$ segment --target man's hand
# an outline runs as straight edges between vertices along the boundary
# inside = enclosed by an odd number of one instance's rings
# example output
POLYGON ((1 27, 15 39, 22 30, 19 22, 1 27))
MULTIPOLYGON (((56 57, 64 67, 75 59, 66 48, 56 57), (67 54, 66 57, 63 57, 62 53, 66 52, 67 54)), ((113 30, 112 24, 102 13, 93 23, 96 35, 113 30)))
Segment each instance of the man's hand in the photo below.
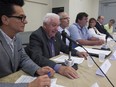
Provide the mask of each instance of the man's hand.
POLYGON ((47 66, 46 67, 42 67, 42 68, 37 70, 37 74, 42 75, 48 74, 48 72, 50 77, 54 76, 55 72, 53 69, 47 66))
POLYGON ((87 59, 88 54, 85 52, 77 52, 77 54, 79 57, 83 57, 83 58, 87 59))
POLYGON ((75 79, 78 78, 78 74, 77 74, 76 70, 71 67, 65 66, 61 66, 58 71, 61 75, 65 76, 71 79, 75 79))
POLYGON ((104 44, 104 40, 100 40, 102 39, 98 40, 98 41, 97 45, 101 45, 104 44))
POLYGON ((30 83, 29 82, 28 87, 50 87, 50 82, 51 84, 50 79, 47 75, 43 75, 45 76, 40 76, 36 79, 30 83))

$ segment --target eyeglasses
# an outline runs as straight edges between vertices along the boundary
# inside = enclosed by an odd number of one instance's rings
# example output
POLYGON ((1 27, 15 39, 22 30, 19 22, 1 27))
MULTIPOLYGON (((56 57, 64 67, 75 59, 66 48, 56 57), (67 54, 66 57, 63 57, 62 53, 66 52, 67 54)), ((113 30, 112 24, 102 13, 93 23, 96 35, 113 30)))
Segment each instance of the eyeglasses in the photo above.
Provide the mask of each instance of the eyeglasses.
POLYGON ((26 17, 27 16, 9 16, 7 17, 11 17, 19 19, 23 22, 25 21, 26 17))
POLYGON ((67 17, 64 17, 66 18, 61 18, 61 20, 64 19, 64 20, 67 19, 69 20, 71 18, 67 17))

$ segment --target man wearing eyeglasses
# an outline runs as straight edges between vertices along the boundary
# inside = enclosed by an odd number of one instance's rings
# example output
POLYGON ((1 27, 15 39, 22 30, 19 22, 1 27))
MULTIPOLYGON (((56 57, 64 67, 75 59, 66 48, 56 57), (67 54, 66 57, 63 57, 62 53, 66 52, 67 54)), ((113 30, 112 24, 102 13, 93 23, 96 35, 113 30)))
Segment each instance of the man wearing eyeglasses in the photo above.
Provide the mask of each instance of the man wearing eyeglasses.
MULTIPOLYGON (((60 18, 60 25, 58 29, 58 31, 62 34, 64 32, 66 32, 70 37, 70 33, 67 28, 69 25, 69 19, 70 19, 68 14, 65 12, 62 12, 58 13, 58 14, 60 18)), ((69 45, 69 40, 64 37, 61 36, 62 39, 66 45, 69 45)))
POLYGON ((24 1, 22 0, 3 0, 5 1, 0 1, 0 78, 6 76, 15 72, 21 69, 25 72, 29 74, 34 76, 35 75, 40 75, 39 77, 30 83, 29 84, 25 83, 21 84, 22 83, 17 84, 9 83, 0 83, 0 87, 50 87, 50 80, 47 74, 50 72, 50 76, 51 78, 54 74, 55 73, 53 69, 47 66, 42 68, 41 68, 32 61, 27 55, 22 47, 22 45, 19 39, 16 35, 19 32, 23 32, 24 30, 25 24, 27 24, 27 22, 26 17, 22 8, 24 1))

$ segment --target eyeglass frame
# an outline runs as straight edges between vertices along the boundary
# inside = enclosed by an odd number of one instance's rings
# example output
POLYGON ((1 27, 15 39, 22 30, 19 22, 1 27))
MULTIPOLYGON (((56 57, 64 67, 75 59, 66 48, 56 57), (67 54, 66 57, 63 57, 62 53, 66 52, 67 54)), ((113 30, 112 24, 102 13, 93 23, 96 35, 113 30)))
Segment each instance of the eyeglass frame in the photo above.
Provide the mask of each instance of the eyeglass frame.
POLYGON ((21 20, 21 22, 24 22, 26 20, 26 16, 14 16, 10 15, 12 16, 8 16, 6 17, 12 18, 16 18, 21 20))
POLYGON ((60 20, 64 20, 62 19, 66 20, 64 19, 70 20, 70 18, 68 17, 63 17, 65 18, 60 18, 60 20))

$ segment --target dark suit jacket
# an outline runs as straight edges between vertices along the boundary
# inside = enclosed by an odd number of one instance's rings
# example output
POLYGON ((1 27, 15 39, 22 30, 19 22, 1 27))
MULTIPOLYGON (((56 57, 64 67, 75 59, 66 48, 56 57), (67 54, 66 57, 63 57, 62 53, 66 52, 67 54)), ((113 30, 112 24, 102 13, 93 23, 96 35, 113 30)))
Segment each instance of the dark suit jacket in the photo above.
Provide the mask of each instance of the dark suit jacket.
POLYGON ((107 32, 106 28, 105 30, 104 27, 104 26, 99 24, 97 21, 95 28, 96 27, 100 33, 106 34, 107 32))
MULTIPOLYGON (((30 42, 28 46, 26 47, 26 51, 29 56, 31 57, 34 62, 40 66, 49 66, 53 68, 55 68, 53 67, 57 64, 56 63, 48 59, 52 58, 51 57, 50 52, 51 51, 49 47, 50 47, 48 43, 49 40, 46 34, 46 33, 42 27, 40 27, 40 28, 32 33, 30 37, 30 42)), ((55 54, 56 55, 54 56, 59 55, 60 51, 61 51, 68 54, 69 51, 68 46, 66 46, 64 42, 61 40, 61 36, 59 32, 58 32, 55 37, 54 40, 55 54)), ((72 51, 72 55, 76 55, 76 53, 77 51, 73 49, 72 51)))
POLYGON ((1 32, 0 30, 0 77, 2 77, 8 75, 17 71, 20 69, 21 69, 29 74, 34 75, 36 71, 39 67, 39 66, 32 61, 25 52, 23 48, 22 49, 22 44, 19 38, 16 36, 14 43, 14 57, 12 57, 12 53, 10 52, 12 52, 4 37, 1 32))
POLYGON ((97 28, 100 33, 106 34, 106 39, 109 37, 113 39, 113 38, 110 34, 104 27, 105 26, 101 25, 97 22, 95 27, 97 28))

